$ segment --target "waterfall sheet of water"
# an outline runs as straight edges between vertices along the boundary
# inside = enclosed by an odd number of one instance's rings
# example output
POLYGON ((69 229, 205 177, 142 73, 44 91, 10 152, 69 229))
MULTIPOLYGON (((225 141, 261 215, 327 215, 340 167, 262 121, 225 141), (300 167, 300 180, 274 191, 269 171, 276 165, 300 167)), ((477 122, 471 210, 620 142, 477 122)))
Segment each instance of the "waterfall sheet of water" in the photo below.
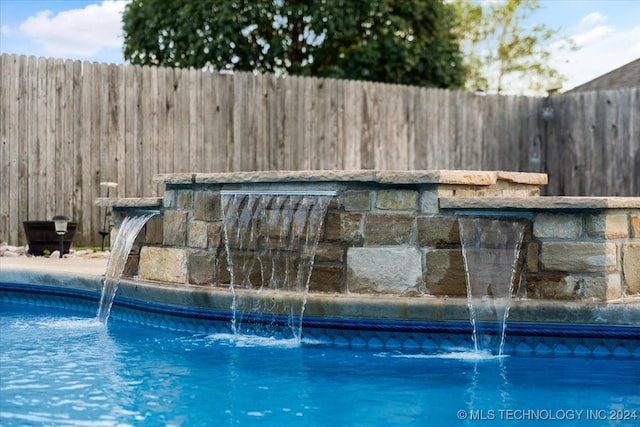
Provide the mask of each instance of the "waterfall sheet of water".
POLYGON ((328 195, 238 193, 234 194, 223 194, 222 200, 224 216, 223 227, 231 289, 233 293, 231 330, 235 334, 249 334, 273 336, 300 340, 302 319, 316 250, 328 205, 332 197, 328 195))
POLYGON ((515 277, 525 226, 523 222, 516 219, 472 217, 458 217, 465 267, 468 303, 473 333, 474 350, 478 352, 482 351, 500 355, 503 353, 507 321, 513 293, 515 277))
POLYGON ((101 323, 106 324, 108 319, 118 286, 130 251, 137 236, 142 228, 156 213, 149 213, 133 216, 127 216, 122 222, 111 250, 103 283, 103 287, 96 318, 101 323))

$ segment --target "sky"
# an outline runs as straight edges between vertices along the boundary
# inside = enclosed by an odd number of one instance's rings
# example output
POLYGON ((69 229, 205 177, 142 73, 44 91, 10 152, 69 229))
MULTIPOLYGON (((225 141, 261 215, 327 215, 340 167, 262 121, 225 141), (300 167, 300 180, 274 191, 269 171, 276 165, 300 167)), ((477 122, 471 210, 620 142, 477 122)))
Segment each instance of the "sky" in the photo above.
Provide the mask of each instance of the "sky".
MULTIPOLYGON (((121 15, 127 0, 0 0, 0 53, 4 53, 120 64, 125 62, 122 55, 121 15)), ((574 52, 561 51, 554 56, 553 64, 566 78, 561 90, 567 90, 584 83, 634 60, 640 58, 640 0, 540 0, 540 8, 531 16, 529 25, 543 24, 559 31, 565 36, 573 39, 579 49, 574 52)))

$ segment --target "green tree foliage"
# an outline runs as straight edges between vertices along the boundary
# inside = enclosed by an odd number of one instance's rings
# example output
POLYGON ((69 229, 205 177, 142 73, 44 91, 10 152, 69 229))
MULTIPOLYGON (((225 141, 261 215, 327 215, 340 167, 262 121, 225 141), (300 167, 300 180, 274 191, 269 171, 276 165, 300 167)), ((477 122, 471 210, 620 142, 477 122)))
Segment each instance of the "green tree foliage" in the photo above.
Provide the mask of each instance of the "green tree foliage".
POLYGON ((465 64, 468 72, 466 86, 471 91, 479 88, 494 93, 501 93, 507 90, 522 92, 543 92, 560 84, 563 78, 551 62, 552 56, 552 48, 558 51, 575 48, 570 40, 561 37, 558 30, 542 25, 526 25, 527 20, 540 6, 538 0, 502 0, 483 4, 470 0, 457 0, 452 3, 458 17, 458 33, 465 56, 465 64))
POLYGON ((457 35, 454 31, 454 8, 440 0, 142 0, 133 0, 126 6, 123 16, 125 58, 134 64, 221 69, 375 81, 447 88, 461 87, 466 79, 457 35))

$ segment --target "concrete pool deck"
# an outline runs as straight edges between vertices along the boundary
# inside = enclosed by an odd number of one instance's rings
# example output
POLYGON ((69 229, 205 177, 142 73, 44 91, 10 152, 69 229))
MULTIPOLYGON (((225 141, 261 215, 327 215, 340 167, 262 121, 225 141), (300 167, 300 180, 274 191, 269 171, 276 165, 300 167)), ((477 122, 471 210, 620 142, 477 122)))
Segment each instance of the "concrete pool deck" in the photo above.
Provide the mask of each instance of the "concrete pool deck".
POLYGON ((34 256, 0 257, 0 282, 4 281, 4 273, 10 270, 28 272, 36 272, 41 273, 46 272, 79 274, 93 276, 104 276, 108 261, 108 254, 104 254, 96 253, 96 256, 89 258, 84 257, 54 258, 40 257, 34 256))

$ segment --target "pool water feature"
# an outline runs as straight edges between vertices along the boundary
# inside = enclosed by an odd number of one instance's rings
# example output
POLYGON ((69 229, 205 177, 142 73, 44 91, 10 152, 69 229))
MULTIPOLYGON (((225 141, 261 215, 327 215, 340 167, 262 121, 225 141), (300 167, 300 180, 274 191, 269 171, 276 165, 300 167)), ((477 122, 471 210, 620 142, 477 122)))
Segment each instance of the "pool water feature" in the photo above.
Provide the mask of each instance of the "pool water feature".
MULTIPOLYGON (((302 321, 315 254, 327 207, 334 193, 255 192, 223 192, 222 200, 224 239, 230 277, 230 288, 233 293, 231 330, 235 333, 269 335, 274 325, 281 325, 283 318, 290 331, 285 330, 285 338, 292 337, 298 341, 301 336, 302 321), (258 293, 277 291, 289 294, 291 298, 255 298, 258 293)), ((277 327, 273 332, 283 330, 277 327)))
POLYGON ((465 216, 458 219, 465 267, 467 292, 470 320, 473 327, 472 339, 475 351, 488 351, 499 355, 503 354, 507 321, 516 279, 516 269, 525 228, 523 221, 511 218, 493 218, 465 216))
POLYGON ((345 348, 303 339, 300 343, 269 339, 235 339, 229 334, 197 334, 156 329, 111 319, 108 328, 83 315, 70 316, 66 310, 13 304, 0 304, 0 335, 3 341, 0 356, 0 424, 5 426, 22 425, 224 425, 357 426, 486 425, 538 425, 542 422, 562 422, 563 426, 599 426, 610 423, 620 426, 636 426, 640 420, 640 359, 560 357, 500 357, 460 350, 445 352, 345 348))
MULTIPOLYGON (((544 334, 553 334, 554 325, 587 329, 603 326, 634 328, 640 324, 637 300, 640 290, 637 267, 640 262, 640 198, 542 197, 540 187, 547 183, 547 175, 504 171, 359 171, 280 171, 166 174, 154 177, 154 183, 166 186, 162 197, 95 201, 96 205, 112 207, 115 227, 130 210, 153 207, 161 209, 163 219, 155 221, 137 256, 130 257, 132 269, 138 263, 138 280, 133 280, 125 296, 138 301, 196 308, 204 312, 227 313, 247 297, 247 306, 279 304, 276 294, 291 300, 295 292, 268 288, 269 268, 287 264, 267 261, 268 250, 256 256, 259 242, 248 237, 263 225, 249 220, 262 205, 258 198, 327 189, 335 194, 328 209, 309 280, 304 311, 305 318, 349 319, 366 323, 381 320, 398 322, 395 327, 408 331, 422 328, 421 323, 469 322, 464 263, 458 216, 475 212, 487 216, 503 213, 526 218, 527 238, 521 266, 525 266, 517 297, 508 311, 510 334, 514 324, 547 323, 544 334), (238 209, 230 212, 248 223, 244 241, 232 232, 229 236, 238 240, 237 258, 229 258, 222 239, 225 219, 222 200, 238 197, 238 209), (242 203, 252 208, 244 210, 242 203)), ((242 309, 235 318, 246 326, 256 318, 242 309)), ((279 316, 290 317, 285 305, 273 308, 279 316)), ((277 238, 269 233, 271 245, 277 238)), ((227 201, 224 209, 235 206, 227 201)))
POLYGON ((120 226, 112 248, 103 282, 103 287, 96 317, 99 322, 106 324, 108 320, 113 302, 130 252, 137 236, 142 228, 156 213, 151 212, 143 214, 128 216, 124 218, 120 226))

